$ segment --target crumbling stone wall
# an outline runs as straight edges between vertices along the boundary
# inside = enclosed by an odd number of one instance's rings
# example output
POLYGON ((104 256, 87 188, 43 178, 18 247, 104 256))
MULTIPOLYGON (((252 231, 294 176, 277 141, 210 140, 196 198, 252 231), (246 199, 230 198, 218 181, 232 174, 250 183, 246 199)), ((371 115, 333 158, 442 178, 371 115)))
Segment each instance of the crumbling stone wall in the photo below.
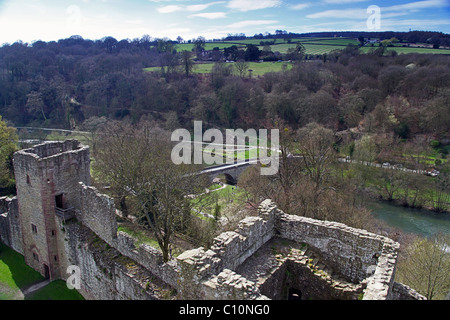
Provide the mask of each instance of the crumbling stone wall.
POLYGON ((364 293, 364 300, 380 300, 391 299, 393 284, 394 286, 395 271, 397 263, 399 244, 387 238, 383 243, 383 247, 375 268, 373 275, 368 278, 367 288, 364 293))
MULTIPOLYGON (((173 298, 174 293, 172 288, 156 277, 150 272, 135 261, 123 255, 117 250, 102 239, 88 228, 74 220, 65 224, 63 233, 64 237, 64 250, 67 255, 67 265, 74 265, 80 268, 81 281, 80 282, 81 287, 80 291, 87 299, 104 300, 142 300, 169 299, 173 298)), ((67 279, 70 275, 66 273, 62 279, 67 279)))
POLYGON ((78 189, 78 197, 80 204, 76 211, 76 219, 89 228, 110 245, 113 246, 115 243, 117 235, 116 208, 112 198, 104 194, 100 194, 96 188, 85 185, 83 182, 77 183, 78 189))
MULTIPOLYGON (((399 244, 390 239, 370 233, 366 231, 349 227, 339 223, 316 220, 298 216, 288 215, 283 212, 270 200, 266 200, 260 205, 258 217, 250 217, 243 220, 236 231, 223 233, 216 238, 212 247, 208 250, 201 248, 187 251, 178 257, 178 262, 180 266, 180 276, 189 280, 196 285, 186 286, 180 290, 185 297, 194 297, 192 289, 196 288, 206 298, 228 298, 236 296, 237 288, 243 289, 242 283, 247 283, 246 288, 252 288, 250 297, 263 297, 253 281, 232 281, 239 276, 229 272, 223 274, 224 269, 234 271, 269 240, 276 237, 306 244, 320 253, 322 259, 350 283, 342 287, 343 291, 347 287, 354 293, 353 298, 365 288, 364 299, 389 299, 392 289, 399 244), (352 289, 351 283, 361 285, 352 289), (214 292, 213 296, 208 296, 207 292, 214 292), (217 274, 222 274, 219 282, 217 274)), ((291 267, 296 273, 304 269, 296 269, 291 267)), ((335 294, 340 299, 346 295, 335 294)))
POLYGON ((416 291, 408 286, 405 285, 400 283, 394 282, 391 295, 391 300, 426 300, 426 297, 420 294, 416 291))
POLYGON ((17 197, 10 198, 6 197, 0 197, 0 241, 14 250, 19 253, 23 255, 23 247, 22 230, 18 208, 18 204, 17 197))
POLYGON ((281 300, 289 298, 293 289, 301 299, 352 300, 359 299, 365 287, 365 283, 354 284, 343 279, 341 274, 332 269, 327 261, 324 261, 320 253, 304 243, 298 243, 278 237, 274 237, 269 241, 250 258, 236 270, 239 274, 256 283, 261 293, 270 298, 270 299, 281 300))
POLYGON ((332 263, 334 268, 353 282, 359 282, 366 278, 368 270, 376 265, 378 257, 382 254, 383 246, 385 242, 393 243, 393 241, 384 237, 370 233, 364 230, 352 228, 337 222, 322 221, 304 217, 285 214, 276 209, 277 221, 277 229, 280 233, 280 237, 298 242, 302 242, 314 247, 321 251, 322 256, 328 261, 332 263))
POLYGON ((65 279, 69 276, 65 271, 69 265, 79 266, 81 270, 82 295, 95 299, 156 299, 172 297, 173 289, 178 291, 180 297, 188 299, 267 299, 266 293, 274 298, 282 297, 266 288, 283 288, 282 283, 287 281, 299 287, 302 282, 312 281, 319 289, 310 291, 309 295, 317 295, 326 288, 329 297, 344 299, 364 298, 371 299, 418 298, 415 294, 401 285, 393 282, 397 258, 398 244, 390 239, 338 223, 317 220, 285 214, 270 200, 264 201, 259 208, 257 217, 248 217, 242 220, 235 231, 224 232, 214 239, 213 245, 209 249, 199 248, 186 252, 164 264, 161 252, 145 244, 136 245, 136 240, 124 232, 117 232, 116 211, 113 200, 90 186, 89 165, 89 148, 81 145, 76 141, 68 141, 61 143, 48 143, 17 152, 14 159, 19 200, 0 200, 0 207, 9 207, 0 217, 0 236, 21 251, 19 238, 23 237, 23 252, 27 263, 42 273, 42 261, 48 263, 54 276, 65 279), (283 257, 275 255, 273 267, 267 276, 254 278, 238 270, 259 253, 273 239, 283 239, 306 245, 319 253, 321 260, 346 279, 331 278, 326 268, 315 272, 317 262, 298 252, 291 252, 283 257), (74 207, 76 219, 68 221, 55 217, 55 196, 63 192, 65 204, 74 207), (36 234, 31 231, 31 222, 45 232, 36 234), (33 264, 32 254, 37 252, 42 260, 37 264, 33 264), (293 278, 285 277, 286 272, 294 274, 293 278), (309 278, 312 272, 316 278, 309 278))
POLYGON ((178 272, 176 260, 174 259, 164 263, 162 252, 146 244, 141 244, 136 247, 135 243, 138 241, 128 234, 120 231, 117 235, 117 241, 114 243, 114 247, 123 255, 131 259, 149 271, 155 276, 175 289, 179 285, 178 280, 178 272))

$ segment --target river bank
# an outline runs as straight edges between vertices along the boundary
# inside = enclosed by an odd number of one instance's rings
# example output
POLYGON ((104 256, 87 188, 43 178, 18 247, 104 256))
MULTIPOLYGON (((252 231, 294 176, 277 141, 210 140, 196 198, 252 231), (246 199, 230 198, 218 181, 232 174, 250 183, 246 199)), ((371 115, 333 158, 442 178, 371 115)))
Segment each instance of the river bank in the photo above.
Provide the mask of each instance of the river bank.
POLYGON ((403 206, 391 201, 371 199, 366 206, 371 210, 374 217, 382 221, 392 228, 397 229, 403 232, 410 233, 422 236, 429 237, 439 233, 450 235, 450 213, 440 213, 422 208, 412 208, 403 206))

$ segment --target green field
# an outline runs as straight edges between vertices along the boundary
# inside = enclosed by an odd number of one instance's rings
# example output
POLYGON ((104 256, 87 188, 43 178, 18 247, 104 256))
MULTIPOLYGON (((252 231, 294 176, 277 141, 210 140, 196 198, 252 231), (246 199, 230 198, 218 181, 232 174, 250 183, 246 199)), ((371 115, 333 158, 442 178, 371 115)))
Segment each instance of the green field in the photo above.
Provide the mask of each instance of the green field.
MULTIPOLYGON (((272 51, 278 51, 281 53, 286 53, 288 48, 295 48, 295 47, 299 41, 305 46, 306 54, 312 54, 312 55, 328 53, 337 49, 344 49, 348 44, 359 45, 359 41, 357 39, 345 38, 300 38, 296 39, 292 39, 290 44, 279 39, 274 45, 271 45, 272 51)), ((443 54, 450 54, 450 50, 446 49, 418 48, 420 47, 403 47, 401 43, 397 43, 395 47, 388 47, 388 50, 394 50, 398 53, 420 53, 443 54)), ((243 46, 247 43, 259 44, 259 42, 250 40, 243 40, 240 42, 243 46)), ((367 53, 371 48, 375 48, 377 47, 367 46, 360 48, 363 53, 367 53)))
MULTIPOLYGON (((295 48, 299 42, 305 46, 306 54, 317 55, 328 53, 336 49, 340 50, 345 48, 349 44, 358 45, 359 43, 358 39, 346 38, 322 38, 306 37, 304 38, 297 38, 286 41, 283 39, 250 39, 229 41, 207 42, 205 44, 205 50, 213 50, 216 46, 221 50, 234 45, 241 49, 245 49, 246 45, 251 44, 255 45, 262 49, 261 42, 270 42, 275 41, 270 46, 273 52, 286 53, 289 48, 295 48)), ((450 50, 446 49, 439 49, 412 47, 403 47, 403 44, 398 43, 393 47, 389 47, 388 50, 395 50, 398 54, 407 53, 421 53, 444 54, 450 54, 450 50)), ((177 44, 176 47, 177 51, 192 51, 195 46, 191 43, 185 43, 183 44, 177 44)), ((372 48, 377 48, 377 44, 375 47, 367 46, 361 48, 362 53, 368 53, 372 48)))
MULTIPOLYGON (((283 70, 285 64, 287 70, 292 69, 292 64, 288 62, 249 62, 249 68, 247 69, 253 70, 252 73, 253 76, 260 76, 266 73, 271 72, 278 72, 283 70)), ((200 64, 196 64, 194 68, 194 73, 201 74, 206 74, 211 72, 214 63, 202 63, 200 64)), ((143 70, 150 72, 159 72, 161 68, 159 67, 150 67, 143 70)))
MULTIPOLYGON (((307 54, 323 54, 338 49, 342 49, 349 44, 356 44, 360 43, 356 39, 340 38, 301 38, 297 39, 293 39, 289 42, 282 39, 252 39, 218 42, 207 42, 205 45, 205 50, 213 50, 213 48, 217 47, 221 50, 234 45, 240 48, 244 49, 248 43, 258 46, 261 50, 264 47, 260 45, 261 41, 265 42, 275 41, 275 43, 270 46, 273 52, 286 53, 289 48, 295 48, 298 42, 300 42, 304 44, 307 54)), ((178 52, 186 50, 188 51, 192 51, 195 45, 186 43, 184 44, 178 44, 176 47, 178 52)))
MULTIPOLYGON (((241 49, 245 49, 246 45, 251 44, 258 46, 260 50, 264 47, 260 45, 261 41, 266 42, 270 42, 274 41, 274 44, 270 45, 272 51, 275 52, 286 53, 289 48, 295 48, 299 42, 305 46, 306 54, 315 55, 319 55, 330 52, 334 50, 342 50, 349 44, 358 45, 359 43, 358 39, 346 38, 322 38, 307 37, 303 38, 297 38, 286 41, 283 39, 250 39, 230 41, 210 42, 206 42, 205 46, 205 50, 211 50, 217 46, 220 50, 234 45, 241 49)), ((389 47, 388 50, 395 50, 398 54, 407 53, 420 53, 443 54, 450 54, 450 50, 446 49, 419 48, 417 47, 403 47, 401 43, 397 43, 394 47, 389 47)), ((179 52, 185 50, 192 51, 195 45, 191 44, 185 43, 176 45, 176 47, 179 52)), ((367 53, 372 49, 376 49, 377 47, 366 46, 361 48, 360 47, 362 53, 367 53)))
MULTIPOLYGON (((246 44, 236 44, 228 42, 207 42, 205 45, 205 50, 212 50, 217 47, 221 50, 228 47, 235 45, 240 48, 244 48, 246 44)), ((185 43, 183 44, 178 44, 177 43, 176 48, 178 52, 185 51, 192 51, 194 47, 194 44, 185 43)))
MULTIPOLYGON (((386 52, 393 51, 395 51, 399 54, 415 53, 426 54, 450 54, 450 50, 446 49, 421 48, 409 47, 401 47, 395 46, 397 47, 387 47, 386 52)), ((365 47, 361 48, 362 52, 365 53, 369 52, 371 47, 365 47)))
MULTIPOLYGON (((244 51, 247 44, 252 44, 257 46, 261 51, 264 47, 260 45, 261 41, 266 42, 270 42, 274 41, 274 44, 270 45, 272 52, 278 52, 282 54, 287 54, 288 50, 296 47, 298 43, 303 43, 306 55, 320 55, 327 54, 336 50, 343 50, 348 44, 359 45, 359 40, 350 38, 317 38, 312 37, 310 38, 298 38, 287 41, 283 39, 250 39, 230 41, 206 42, 205 46, 205 50, 211 50, 217 46, 220 50, 234 45, 244 51)), ((293 66, 288 62, 265 62, 259 63, 250 61, 248 69, 252 70, 251 76, 260 76, 270 72, 281 72, 284 68, 289 69, 293 66)), ((395 46, 387 47, 385 54, 388 55, 390 51, 395 51, 399 54, 415 53, 426 54, 450 54, 450 50, 446 49, 439 49, 412 47, 403 47, 401 43, 397 43, 395 46)), ((210 73, 214 64, 212 63, 200 63, 195 65, 194 73, 201 74, 206 74, 210 73)), ((185 50, 189 51, 193 50, 194 45, 186 43, 184 44, 177 44, 176 48, 179 52, 185 50)), ((372 46, 365 46, 360 48, 360 53, 365 54, 377 49, 378 45, 372 46)), ((161 67, 150 67, 143 70, 153 72, 159 72, 161 67)), ((247 76, 251 75, 248 72, 247 76)))

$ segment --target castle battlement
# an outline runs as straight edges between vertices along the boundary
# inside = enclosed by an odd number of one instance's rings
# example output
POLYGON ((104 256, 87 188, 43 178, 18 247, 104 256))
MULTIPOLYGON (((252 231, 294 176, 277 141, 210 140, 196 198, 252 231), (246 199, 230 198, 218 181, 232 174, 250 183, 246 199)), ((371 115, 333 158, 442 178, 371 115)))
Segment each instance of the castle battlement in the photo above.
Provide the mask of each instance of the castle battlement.
POLYGON ((189 250, 167 262, 163 261, 161 252, 118 230, 116 209, 113 199, 90 186, 90 163, 89 148, 74 140, 62 142, 50 142, 17 152, 13 155, 17 189, 17 199, 0 199, 0 240, 23 255, 26 263, 50 279, 68 279, 67 267, 73 265, 80 268, 82 294, 88 299, 159 299, 169 292, 176 291, 178 297, 186 299, 286 299, 288 293, 294 297, 326 299, 423 299, 415 291, 394 281, 399 244, 388 238, 336 222, 322 221, 284 213, 269 198, 260 205, 257 216, 247 217, 241 220, 236 230, 222 233, 215 238, 211 247, 189 250))
POLYGON ((65 153, 78 153, 89 150, 88 146, 81 145, 80 141, 74 140, 69 140, 62 142, 46 142, 35 146, 31 148, 21 150, 16 153, 16 155, 20 155, 29 156, 36 159, 43 159, 53 157, 59 157, 65 153))

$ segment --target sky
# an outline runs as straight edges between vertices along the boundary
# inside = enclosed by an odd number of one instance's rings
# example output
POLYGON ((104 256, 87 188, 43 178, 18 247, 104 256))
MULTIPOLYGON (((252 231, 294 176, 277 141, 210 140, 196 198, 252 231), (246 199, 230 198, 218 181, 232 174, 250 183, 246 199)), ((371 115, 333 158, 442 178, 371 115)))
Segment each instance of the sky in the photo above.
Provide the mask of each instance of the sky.
POLYGON ((153 38, 168 38, 174 40, 178 37, 189 40, 202 36, 208 39, 219 39, 231 34, 243 33, 249 36, 261 33, 275 33, 275 29, 289 32, 302 33, 326 31, 407 31, 412 30, 439 31, 450 34, 450 0, 392 0, 307 0, 303 1, 285 0, 206 0, 62 0, 0 0, 0 44, 21 41, 31 43, 38 40, 51 41, 67 38, 77 34, 85 39, 97 40, 110 35, 118 40, 140 38, 144 35, 149 35, 153 38))

